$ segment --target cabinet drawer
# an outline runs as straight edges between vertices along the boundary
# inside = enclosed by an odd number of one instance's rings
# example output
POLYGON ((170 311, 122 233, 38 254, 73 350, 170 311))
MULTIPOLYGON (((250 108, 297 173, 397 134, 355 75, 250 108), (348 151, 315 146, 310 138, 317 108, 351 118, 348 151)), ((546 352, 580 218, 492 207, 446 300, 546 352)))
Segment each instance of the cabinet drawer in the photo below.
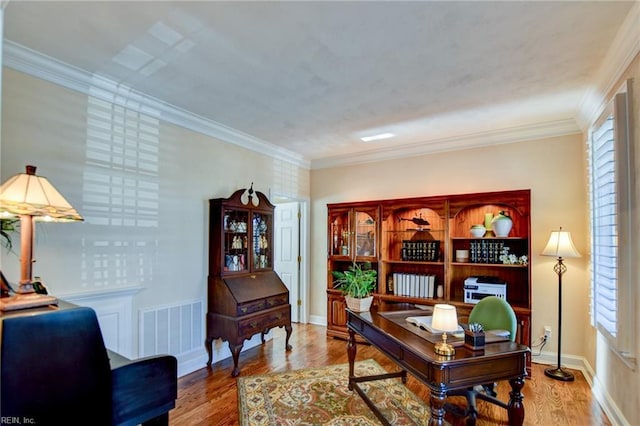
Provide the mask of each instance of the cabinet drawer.
POLYGON ((266 307, 267 309, 278 306, 286 304, 289 302, 288 294, 284 293, 285 294, 281 294, 267 298, 266 301, 266 307))
POLYGON ((290 323, 290 305, 284 305, 282 306, 259 314, 253 315, 249 318, 240 319, 238 322, 238 336, 247 338, 257 333, 273 327, 288 324, 290 323))
POLYGON ((241 304, 236 307, 237 311, 237 316, 242 316, 250 314, 256 312, 261 311, 267 308, 266 303, 264 298, 257 300, 241 304))

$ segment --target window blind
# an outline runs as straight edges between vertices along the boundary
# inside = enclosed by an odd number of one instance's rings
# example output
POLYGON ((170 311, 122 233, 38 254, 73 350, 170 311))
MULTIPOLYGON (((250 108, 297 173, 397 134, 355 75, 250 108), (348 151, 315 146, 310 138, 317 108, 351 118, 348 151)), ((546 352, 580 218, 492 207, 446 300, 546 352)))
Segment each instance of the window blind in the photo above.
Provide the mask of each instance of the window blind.
POLYGON ((616 160, 614 119, 613 112, 608 112, 592 133, 590 154, 591 180, 591 200, 592 206, 591 213, 592 233, 591 237, 592 253, 593 313, 592 317, 594 322, 615 338, 617 334, 617 260, 618 242, 616 182, 616 160))

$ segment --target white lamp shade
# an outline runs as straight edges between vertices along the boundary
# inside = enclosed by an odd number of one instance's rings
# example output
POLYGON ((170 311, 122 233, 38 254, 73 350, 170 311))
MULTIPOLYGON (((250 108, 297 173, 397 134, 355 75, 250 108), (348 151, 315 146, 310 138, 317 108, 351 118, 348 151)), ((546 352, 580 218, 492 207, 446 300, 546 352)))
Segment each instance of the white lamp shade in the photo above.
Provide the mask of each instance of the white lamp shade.
POLYGON ((16 175, 7 180, 0 188, 0 215, 4 216, 21 215, 29 215, 42 220, 63 221, 83 221, 82 217, 45 177, 35 175, 35 166, 27 166, 27 171, 16 175))
POLYGON ((445 332, 453 332, 458 330, 457 312, 455 306, 447 304, 436 304, 434 307, 432 321, 432 328, 438 330, 445 332))
POLYGON ((547 256, 567 258, 575 258, 581 256, 574 245, 571 238, 571 233, 568 231, 563 231, 561 227, 559 231, 552 231, 547 244, 542 253, 542 255, 547 256))

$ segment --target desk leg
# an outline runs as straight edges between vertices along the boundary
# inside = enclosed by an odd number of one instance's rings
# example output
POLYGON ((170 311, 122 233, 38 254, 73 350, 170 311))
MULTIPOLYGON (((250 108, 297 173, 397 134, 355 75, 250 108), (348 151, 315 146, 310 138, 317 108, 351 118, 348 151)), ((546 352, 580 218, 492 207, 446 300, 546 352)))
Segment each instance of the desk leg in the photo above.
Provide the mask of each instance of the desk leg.
POLYGON ((353 390, 352 382, 352 378, 355 377, 354 366, 356 356, 357 346, 356 347, 355 332, 349 328, 349 336, 347 346, 347 350, 349 366, 349 380, 348 389, 353 390))
POLYGON ((429 422, 429 426, 442 426, 446 424, 444 419, 445 411, 444 406, 446 398, 446 392, 442 391, 438 391, 430 390, 430 402, 431 414, 429 422))
POLYGON ((525 380, 524 375, 510 380, 510 384, 512 388, 512 392, 510 392, 510 399, 508 405, 508 412, 509 424, 512 426, 520 426, 523 424, 525 412, 524 413, 523 396, 520 390, 524 387, 525 380))

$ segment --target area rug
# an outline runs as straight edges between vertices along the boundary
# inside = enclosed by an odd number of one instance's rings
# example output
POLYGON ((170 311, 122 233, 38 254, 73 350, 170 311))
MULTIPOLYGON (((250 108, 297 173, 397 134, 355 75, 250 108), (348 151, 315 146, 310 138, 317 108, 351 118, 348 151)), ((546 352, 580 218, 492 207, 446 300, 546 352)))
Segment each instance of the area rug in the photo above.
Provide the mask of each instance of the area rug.
MULTIPOLYGON (((277 425, 377 425, 381 423, 357 393, 348 389, 348 363, 331 366, 262 375, 239 377, 237 381, 240 424, 246 426, 277 425)), ((428 406, 402 384, 401 379, 396 378, 364 383, 360 385, 392 425, 423 425, 428 423, 430 411, 428 406)), ((355 363, 355 375, 360 376, 380 374, 387 372, 372 359, 355 363)))

